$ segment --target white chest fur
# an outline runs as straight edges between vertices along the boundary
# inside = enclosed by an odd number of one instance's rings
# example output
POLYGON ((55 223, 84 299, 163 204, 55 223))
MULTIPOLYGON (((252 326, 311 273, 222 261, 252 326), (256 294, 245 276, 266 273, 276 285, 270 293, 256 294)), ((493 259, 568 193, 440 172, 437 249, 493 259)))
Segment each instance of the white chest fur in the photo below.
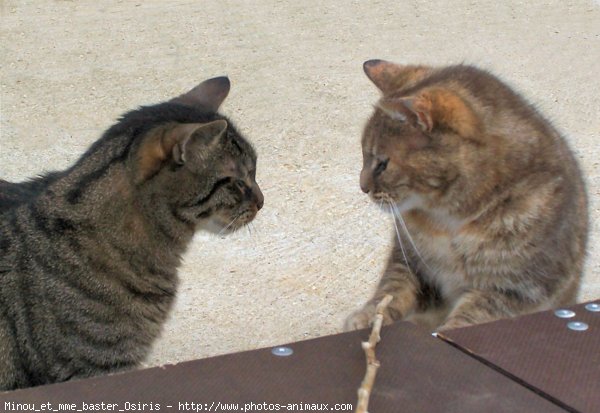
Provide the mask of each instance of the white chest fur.
POLYGON ((412 211, 405 214, 405 225, 397 223, 404 247, 416 252, 410 255, 416 257, 416 264, 426 280, 437 287, 445 298, 451 300, 463 292, 466 287, 466 274, 461 252, 461 245, 463 241, 460 232, 463 222, 436 211, 426 214, 419 211, 412 211))

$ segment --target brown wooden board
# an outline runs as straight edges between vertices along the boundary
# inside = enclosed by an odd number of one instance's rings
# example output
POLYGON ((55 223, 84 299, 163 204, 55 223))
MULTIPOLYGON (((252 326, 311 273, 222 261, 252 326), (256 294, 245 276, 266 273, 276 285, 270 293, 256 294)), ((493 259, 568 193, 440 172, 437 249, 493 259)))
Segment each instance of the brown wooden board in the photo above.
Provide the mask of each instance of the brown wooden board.
POLYGON ((569 307, 577 315, 567 319, 556 317, 554 310, 486 324, 444 332, 438 336, 459 347, 542 394, 560 404, 568 410, 593 413, 600 413, 600 312, 592 312, 585 310, 585 304, 569 307), (572 321, 581 321, 588 324, 588 331, 574 331, 567 328, 567 323, 572 321))
MULTIPOLYGON (((118 403, 117 410, 137 407, 146 402, 145 411, 155 411, 158 406, 162 412, 184 411, 185 403, 196 403, 196 411, 225 411, 216 404, 240 403, 238 412, 248 403, 254 403, 263 407, 245 411, 268 411, 268 405, 281 404, 279 411, 290 411, 287 405, 294 403, 305 403, 313 405, 326 404, 329 412, 339 404, 352 404, 351 412, 356 402, 356 391, 365 373, 365 357, 359 343, 369 335, 365 330, 289 344, 295 353, 287 357, 273 356, 270 348, 222 356, 161 367, 10 392, 0 393, 0 409, 10 407, 12 403, 34 403, 38 408, 44 403, 51 403, 50 407, 57 408, 58 403, 74 403, 80 410, 84 403, 101 407, 99 403, 118 403)), ((511 412, 565 412, 561 408, 460 351, 408 323, 398 323, 382 330, 382 339, 377 348, 377 354, 381 363, 369 409, 373 413, 423 412, 428 413, 511 412)), ((295 411, 316 411, 307 408, 295 411)))

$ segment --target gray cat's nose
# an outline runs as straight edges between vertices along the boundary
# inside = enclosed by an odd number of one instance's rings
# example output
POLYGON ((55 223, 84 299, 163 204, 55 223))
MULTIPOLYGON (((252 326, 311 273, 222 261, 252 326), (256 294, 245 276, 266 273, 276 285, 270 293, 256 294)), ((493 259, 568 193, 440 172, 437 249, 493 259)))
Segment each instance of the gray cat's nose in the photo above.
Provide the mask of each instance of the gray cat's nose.
POLYGON ((256 205, 258 211, 259 210, 264 206, 264 196, 261 191, 258 185, 254 185, 252 191, 256 201, 256 205))

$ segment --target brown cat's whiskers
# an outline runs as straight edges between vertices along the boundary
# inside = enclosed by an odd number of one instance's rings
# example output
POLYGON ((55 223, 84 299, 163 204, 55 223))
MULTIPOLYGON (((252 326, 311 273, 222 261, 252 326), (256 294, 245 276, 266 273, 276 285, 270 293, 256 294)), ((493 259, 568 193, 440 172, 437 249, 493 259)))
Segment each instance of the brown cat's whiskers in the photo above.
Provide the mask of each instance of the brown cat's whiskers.
POLYGON ((379 192, 372 195, 371 196, 373 201, 378 203, 379 208, 384 211, 388 213, 391 213, 392 209, 391 208, 391 204, 392 206, 394 202, 393 200, 387 193, 383 192, 379 192), (388 208, 384 208, 384 204, 385 202, 385 206, 388 208))
POLYGON ((409 241, 417 255, 423 264, 430 270, 431 270, 420 253, 413 239, 403 218, 402 215, 395 204, 391 203, 392 211, 393 209, 393 214, 399 221, 403 229, 406 234, 409 241))
POLYGON ((378 193, 374 193, 370 194, 370 198, 371 197, 373 201, 383 201, 390 202, 389 197, 386 193, 382 192, 376 192, 378 193))
POLYGON ((395 216, 394 217, 393 222, 400 248, 404 258, 406 266, 409 272, 410 273, 414 275, 414 273, 410 267, 408 258, 404 247, 402 241, 397 223, 394 212, 394 207, 393 203, 388 200, 386 200, 390 213, 395 216))

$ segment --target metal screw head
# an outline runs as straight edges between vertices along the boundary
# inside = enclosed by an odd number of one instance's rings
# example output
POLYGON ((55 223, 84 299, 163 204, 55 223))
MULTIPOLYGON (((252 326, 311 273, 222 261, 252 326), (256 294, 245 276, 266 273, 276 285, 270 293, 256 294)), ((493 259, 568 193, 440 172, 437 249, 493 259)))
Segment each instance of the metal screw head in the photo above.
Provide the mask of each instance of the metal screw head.
POLYGON ((572 321, 567 324, 567 327, 572 330, 577 331, 584 331, 588 329, 588 324, 587 324, 583 322, 576 321, 572 321))
POLYGON ((559 317, 560 318, 571 318, 575 316, 575 312, 571 311, 573 310, 563 309, 559 309, 554 312, 555 316, 559 317))
POLYGON ((291 348, 287 347, 274 347, 271 351, 273 355, 285 357, 285 356, 289 356, 293 354, 293 350, 291 348))
POLYGON ((585 307, 585 309, 591 312, 600 312, 600 304, 598 303, 588 303, 585 307))

